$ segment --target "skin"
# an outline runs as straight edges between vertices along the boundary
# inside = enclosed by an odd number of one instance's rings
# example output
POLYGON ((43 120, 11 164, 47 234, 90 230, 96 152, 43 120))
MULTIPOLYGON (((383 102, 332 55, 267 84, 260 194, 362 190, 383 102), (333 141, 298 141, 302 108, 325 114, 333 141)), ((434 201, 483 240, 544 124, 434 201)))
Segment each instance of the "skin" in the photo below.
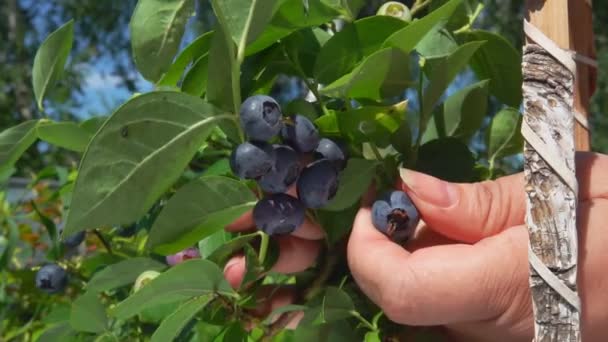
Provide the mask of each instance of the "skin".
MULTIPOLYGON (((404 246, 398 246, 373 228, 369 205, 374 197, 373 192, 367 197, 357 215, 348 244, 348 262, 354 278, 363 292, 384 310, 387 317, 397 323, 418 326, 443 326, 446 334, 456 341, 530 341, 533 337, 533 317, 528 281, 527 247, 528 239, 524 224, 525 208, 524 179, 521 173, 496 180, 472 184, 459 184, 444 182, 430 176, 407 170, 401 170, 404 191, 408 193, 419 210, 423 221, 419 226, 414 238, 404 246)), ((579 231, 579 265, 578 282, 582 305, 582 336, 584 341, 603 341, 608 334, 608 311, 604 309, 608 299, 608 276, 605 271, 605 262, 608 258, 608 236, 605 231, 608 207, 608 156, 591 153, 578 153, 577 158, 577 172, 579 183, 578 227, 579 231)), ((273 270, 286 273, 300 272, 313 264, 320 250, 323 231, 311 222, 307 223, 291 235, 278 238, 281 254, 273 270)), ((243 256, 235 256, 226 266, 224 273, 230 284, 237 287, 243 277, 245 266, 243 256)), ((252 215, 246 214, 227 228, 232 231, 243 231, 253 229, 252 215)), ((287 304, 289 296, 282 292, 281 305, 287 304)), ((276 307, 277 303, 265 305, 276 307)))

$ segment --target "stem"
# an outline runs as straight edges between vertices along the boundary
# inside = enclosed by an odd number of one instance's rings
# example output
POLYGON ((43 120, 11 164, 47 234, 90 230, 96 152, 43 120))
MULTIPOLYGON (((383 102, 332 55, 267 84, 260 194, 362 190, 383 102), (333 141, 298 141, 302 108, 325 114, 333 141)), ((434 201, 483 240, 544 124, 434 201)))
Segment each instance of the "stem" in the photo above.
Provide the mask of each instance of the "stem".
POLYGON ((324 114, 328 116, 329 112, 318 90, 318 83, 315 81, 311 82, 310 80, 302 69, 299 62, 297 55, 295 56, 296 60, 291 59, 284 46, 283 47, 283 53, 285 57, 288 61, 294 68, 300 78, 301 78, 308 88, 313 94, 317 100, 322 109, 324 114))
MULTIPOLYGON (((421 141, 423 133, 424 128, 424 120, 423 116, 424 112, 423 95, 423 78, 424 78, 422 70, 420 70, 419 75, 418 91, 417 91, 419 106, 419 115, 418 132, 416 139, 415 144, 412 151, 412 158, 413 160, 412 165, 416 164, 418 156, 418 151, 421 141)), ((422 64, 421 67, 422 69, 422 64)))
POLYGON ((350 312, 352 316, 356 318, 365 326, 370 330, 372 331, 376 331, 378 329, 367 320, 358 312, 353 310, 353 311, 350 312))
POLYGON ((469 15, 469 22, 452 33, 457 34, 469 31, 477 18, 482 11, 484 7, 484 4, 480 3, 478 3, 473 13, 474 14, 469 15))
POLYGON ((260 232, 261 238, 260 246, 259 250, 258 259, 259 263, 262 264, 264 263, 266 257, 269 244, 269 235, 263 232, 260 232))
POLYGON ((375 143, 371 142, 370 141, 369 145, 371 149, 374 154, 376 159, 379 161, 383 161, 384 159, 382 156, 375 143))
POLYGON ((98 238, 104 246, 104 247, 108 252, 108 253, 112 255, 113 253, 112 249, 109 243, 108 242, 99 231, 98 229, 94 229, 93 232, 98 238))
POLYGON ((414 15, 418 12, 423 9, 431 3, 431 0, 416 0, 410 11, 411 16, 414 17, 414 15))

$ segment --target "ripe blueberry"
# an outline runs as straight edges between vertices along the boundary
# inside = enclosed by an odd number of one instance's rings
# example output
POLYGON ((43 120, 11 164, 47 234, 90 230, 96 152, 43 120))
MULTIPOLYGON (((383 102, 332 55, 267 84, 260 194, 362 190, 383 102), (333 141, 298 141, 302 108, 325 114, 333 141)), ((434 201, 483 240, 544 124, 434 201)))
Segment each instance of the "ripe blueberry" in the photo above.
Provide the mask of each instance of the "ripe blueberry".
POLYGON ((188 248, 175 254, 166 256, 166 261, 168 265, 173 266, 187 260, 196 258, 200 258, 200 254, 197 248, 188 248))
POLYGON ((35 277, 35 281, 36 287, 45 292, 51 294, 53 294, 61 291, 67 286, 68 278, 66 271, 63 268, 56 264, 47 264, 38 270, 35 277))
POLYGON ((264 95, 255 95, 246 99, 242 104, 240 110, 240 122, 243 129, 247 135, 251 140, 262 141, 267 141, 271 139, 279 133, 282 127, 282 115, 280 107, 276 101, 271 97, 264 95))
POLYGON ((293 147, 296 151, 303 152, 312 152, 317 146, 320 139, 318 130, 310 120, 304 116, 300 115, 295 115, 292 123, 286 123, 281 131, 282 138, 285 143, 293 147))
POLYGON ((372 205, 372 222, 376 229, 383 233, 395 241, 401 243, 406 241, 413 233, 420 219, 418 211, 415 207, 406 193, 402 191, 393 191, 386 194, 372 205))
POLYGON ((79 232, 63 238, 63 245, 69 248, 74 248, 81 244, 84 240, 86 235, 85 231, 81 231, 79 232))
POLYGON ((270 235, 279 235, 288 234, 294 231, 303 223, 305 216, 305 208, 299 200, 287 194, 280 193, 268 196, 260 200, 253 209, 253 216, 256 226, 261 230, 270 235))
POLYGON ((263 191, 270 193, 279 193, 286 192, 289 186, 291 186, 297 179, 300 169, 298 155, 291 147, 283 145, 274 145, 273 148, 275 152, 275 162, 271 170, 259 179, 259 184, 263 191))
POLYGON ((325 206, 336 194, 338 187, 338 173, 332 162, 326 159, 321 159, 308 165, 302 172, 297 182, 297 189, 298 197, 303 204, 308 208, 312 208, 316 209, 325 206))
POLYGON ((248 179, 258 179, 270 171, 275 161, 275 154, 273 148, 269 144, 260 142, 245 142, 237 147, 232 153, 230 160, 230 165, 232 170, 238 177, 248 179))
POLYGON ((322 138, 319 142, 318 146, 315 150, 315 154, 319 157, 327 159, 333 163, 339 170, 343 170, 346 165, 346 154, 344 150, 335 142, 331 140, 326 138, 322 138))

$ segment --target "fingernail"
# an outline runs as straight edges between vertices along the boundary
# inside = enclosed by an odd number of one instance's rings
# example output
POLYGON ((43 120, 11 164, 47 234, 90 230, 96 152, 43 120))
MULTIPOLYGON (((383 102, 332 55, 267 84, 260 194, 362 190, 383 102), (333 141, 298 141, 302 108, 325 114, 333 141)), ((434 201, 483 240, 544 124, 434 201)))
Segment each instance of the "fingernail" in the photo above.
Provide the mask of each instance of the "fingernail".
POLYGON ((421 200, 437 207, 446 208, 450 207, 456 203, 458 199, 458 190, 455 185, 450 183, 422 173, 402 168, 400 171, 400 176, 409 192, 421 200))

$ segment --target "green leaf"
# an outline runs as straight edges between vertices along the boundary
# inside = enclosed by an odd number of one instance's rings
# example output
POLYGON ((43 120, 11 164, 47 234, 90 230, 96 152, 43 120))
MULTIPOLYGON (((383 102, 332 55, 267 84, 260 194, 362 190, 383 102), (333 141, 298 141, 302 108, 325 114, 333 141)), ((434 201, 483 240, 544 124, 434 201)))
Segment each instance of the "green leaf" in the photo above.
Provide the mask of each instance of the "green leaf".
POLYGON ((325 230, 327 237, 327 241, 329 245, 333 245, 339 241, 348 234, 349 234, 353 225, 355 217, 359 209, 359 203, 355 202, 351 207, 340 211, 335 211, 317 210, 316 213, 320 226, 325 230))
POLYGON ((234 237, 232 233, 227 232, 224 230, 219 230, 214 233, 199 241, 198 245, 201 258, 206 259, 216 251, 221 248, 234 237))
POLYGON ((385 47, 396 47, 407 53, 411 52, 416 46, 425 36, 429 32, 438 24, 447 21, 455 10, 463 0, 452 0, 444 5, 420 19, 410 23, 409 25, 389 36, 383 45, 385 47))
POLYGON ((210 176, 192 181, 178 190, 167 203, 155 221, 149 233, 147 245, 157 252, 165 255, 177 252, 220 230, 254 206, 256 199, 254 195, 243 183, 227 177, 215 176, 210 176))
POLYGON ((479 79, 490 79, 490 83, 489 87, 491 94, 507 105, 518 108, 522 100, 522 91, 521 86, 523 81, 521 67, 521 54, 504 38, 494 33, 481 30, 473 30, 457 36, 466 42, 475 41, 484 41, 486 42, 474 55, 471 60, 471 67, 479 79))
POLYGON ((422 143, 441 137, 449 136, 459 138, 466 144, 480 127, 486 114, 488 99, 488 80, 484 80, 461 89, 446 99, 443 106, 443 110, 439 111, 434 114, 435 120, 430 121, 422 139, 422 143), (438 134, 437 127, 441 127, 442 133, 438 134), (441 121, 440 126, 435 122, 441 121))
POLYGON ((223 109, 233 111, 232 81, 231 77, 232 69, 232 65, 236 63, 233 46, 229 46, 225 36, 225 32, 218 26, 211 40, 211 44, 208 59, 208 65, 214 66, 208 70, 206 97, 207 101, 223 109))
POLYGON ((365 342, 381 342, 382 340, 380 337, 380 333, 377 331, 370 331, 366 333, 365 338, 365 342))
POLYGON ((352 300, 346 292, 336 287, 327 287, 323 301, 321 316, 321 323, 326 323, 346 318, 351 316, 353 311, 355 311, 355 307, 352 300))
POLYGON ((155 278, 139 290, 123 301, 118 304, 112 311, 112 315, 120 319, 126 319, 134 315, 147 308, 164 303, 169 303, 179 300, 216 293, 223 295, 232 297, 236 295, 224 278, 222 272, 217 265, 205 260, 199 259, 191 259, 177 265, 155 278))
POLYGON ((387 97, 397 96, 401 94, 411 83, 409 79, 409 56, 398 49, 388 48, 376 52, 367 57, 351 72, 341 77, 321 90, 321 93, 329 96, 342 98, 346 97, 376 100, 380 100, 387 97))
POLYGON ((0 132, 0 173, 11 169, 24 152, 36 141, 36 131, 35 129, 38 121, 33 120, 29 121, 26 121, 16 126, 12 127, 0 132))
POLYGON ((421 172, 426 173, 444 180, 454 182, 468 182, 472 181, 475 175, 475 161, 474 157, 468 148, 461 140, 454 138, 445 138, 430 141, 419 148, 416 169, 421 172))
POLYGON ((339 211, 348 208, 360 199, 360 197, 366 192, 374 177, 377 165, 377 162, 363 159, 350 158, 344 171, 340 175, 340 184, 337 192, 335 196, 323 209, 329 211, 339 211))
MULTIPOLYGON (((397 131, 405 117, 405 113, 408 102, 403 101, 391 106, 365 106, 344 112, 336 112, 337 122, 342 137, 346 137, 356 143, 368 142, 371 141, 378 145, 385 146, 389 143, 391 134, 397 131)), ((326 130, 326 126, 330 124, 329 119, 317 120, 322 128, 322 131, 326 130)))
POLYGON ((87 291, 92 292, 96 292, 107 291, 133 283, 142 272, 150 270, 161 271, 167 267, 166 265, 155 260, 144 257, 137 257, 133 258, 130 258, 104 268, 93 276, 93 278, 87 283, 87 291))
POLYGON ((34 58, 32 73, 32 77, 33 89, 37 105, 40 110, 43 110, 43 100, 48 90, 53 87, 55 83, 60 77, 62 73, 71 49, 73 41, 73 19, 66 23, 50 34, 40 46, 34 58))
POLYGON ((204 296, 196 297, 184 303, 174 312, 165 318, 151 337, 151 342, 158 342, 173 341, 180 333, 191 319, 211 301, 212 297, 208 295, 204 296))
POLYGON ((145 214, 173 182, 177 180, 181 173, 218 121, 232 119, 232 115, 216 115, 218 110, 199 99, 183 93, 159 91, 136 96, 117 109, 92 139, 82 159, 72 197, 71 205, 67 218, 65 234, 71 234, 79 231, 97 227, 130 224, 145 214))
POLYGON ((231 175, 232 173, 229 163, 229 161, 227 158, 223 158, 218 160, 208 167, 203 173, 204 176, 224 176, 231 175))
POLYGON ((308 27, 315 27, 323 24, 338 16, 338 12, 326 5, 320 0, 308 0, 309 6, 308 12, 306 12, 302 4, 302 0, 283 0, 272 19, 260 36, 247 47, 246 54, 251 55, 263 50, 268 47, 297 30, 308 27))
POLYGON ((106 329, 107 323, 107 318, 105 308, 100 301, 96 293, 87 292, 76 299, 72 305, 72 308, 70 318, 70 324, 73 329, 78 331, 96 333, 101 333, 106 329))
POLYGON ((247 333, 244 329, 241 322, 235 322, 229 324, 220 334, 213 339, 214 342, 222 342, 226 341, 235 342, 248 342, 248 337, 247 333))
POLYGON ((78 152, 84 152, 89 141, 92 137, 94 135, 74 122, 57 122, 41 121, 36 129, 38 137, 42 140, 59 147, 78 152))
POLYGON ((190 64, 196 61, 201 57, 209 53, 210 46, 214 31, 210 31, 203 34, 198 37, 179 53, 175 60, 157 83, 160 86, 174 86, 178 83, 184 72, 190 64))
POLYGON ((226 25, 225 29, 230 33, 234 41, 238 45, 246 45, 256 39, 262 32, 271 19, 276 9, 277 0, 221 0, 217 1, 212 1, 216 15, 222 23, 223 16, 226 25))
POLYGON ((97 133, 97 132, 108 118, 107 116, 96 116, 98 117, 93 117, 82 122, 81 122, 79 126, 83 129, 87 131, 92 136, 97 133))
POLYGON ((314 76, 318 82, 327 84, 350 72, 364 58, 379 50, 383 42, 388 36, 406 25, 406 23, 396 18, 388 16, 374 16, 358 20, 352 24, 346 26, 329 39, 323 46, 317 57, 314 70, 314 76))
POLYGON ((488 129, 487 138, 488 158, 492 164, 494 160, 522 152, 523 150, 523 138, 521 133, 522 116, 517 109, 509 108, 505 108, 497 113, 492 120, 488 129))
POLYGON ((242 249, 246 245, 250 242, 257 237, 260 237, 258 232, 239 236, 233 239, 226 243, 220 248, 215 250, 212 254, 208 256, 208 260, 209 260, 219 265, 223 265, 234 253, 242 249))
POLYGON ((66 342, 79 341, 75 338, 77 337, 77 332, 73 330, 68 322, 53 325, 48 328, 38 337, 37 341, 44 342, 66 342))
POLYGON ((194 12, 194 0, 139 0, 130 21, 130 31, 133 59, 138 69, 144 78, 152 82, 156 82, 168 71, 177 52, 188 20, 194 12))
POLYGON ((422 112, 419 119, 427 122, 437 102, 449 85, 460 71, 466 66, 471 57, 484 42, 471 42, 461 46, 451 54, 447 56, 434 59, 433 68, 428 85, 425 89, 422 102, 422 112))
POLYGON ((366 2, 363 0, 320 0, 326 4, 330 7, 335 9, 338 12, 344 16, 346 20, 351 21, 355 20, 360 10, 366 2))
POLYGON ((430 31, 423 38, 415 47, 416 51, 422 56, 426 58, 432 58, 444 56, 451 54, 458 48, 458 44, 449 31, 444 28, 444 25, 438 24, 430 31))
POLYGON ((206 92, 208 76, 209 56, 207 55, 203 55, 198 59, 188 71, 184 77, 181 87, 182 91, 189 94, 200 97, 206 92))

